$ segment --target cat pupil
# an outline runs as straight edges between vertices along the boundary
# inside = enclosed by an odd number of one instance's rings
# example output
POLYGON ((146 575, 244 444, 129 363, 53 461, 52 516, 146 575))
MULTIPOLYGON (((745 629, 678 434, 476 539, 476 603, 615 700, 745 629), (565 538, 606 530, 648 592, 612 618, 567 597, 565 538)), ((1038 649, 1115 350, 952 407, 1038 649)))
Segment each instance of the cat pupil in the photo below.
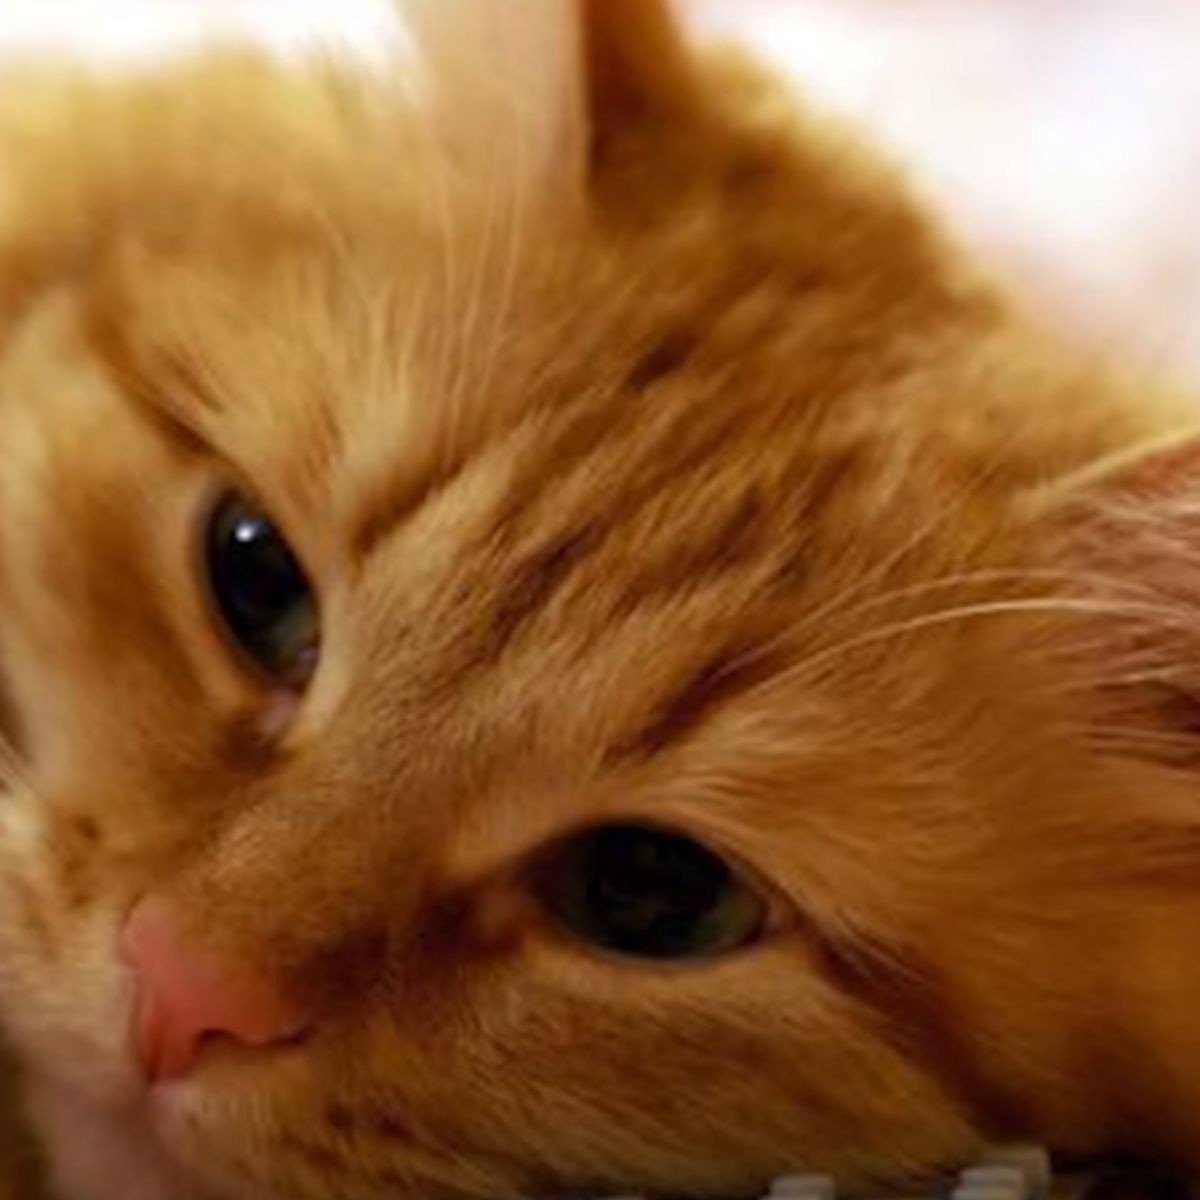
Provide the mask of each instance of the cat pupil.
POLYGON ((556 867, 550 905, 566 926, 591 944, 626 955, 657 959, 700 957, 731 949, 754 939, 761 927, 762 903, 721 859, 689 837, 628 824, 593 830, 567 845, 556 867))
POLYGON ((239 648, 255 663, 273 677, 292 686, 305 682, 315 664, 318 639, 317 609, 313 591, 296 558, 273 523, 241 495, 229 491, 215 505, 207 530, 206 561, 209 589, 227 631, 239 648))

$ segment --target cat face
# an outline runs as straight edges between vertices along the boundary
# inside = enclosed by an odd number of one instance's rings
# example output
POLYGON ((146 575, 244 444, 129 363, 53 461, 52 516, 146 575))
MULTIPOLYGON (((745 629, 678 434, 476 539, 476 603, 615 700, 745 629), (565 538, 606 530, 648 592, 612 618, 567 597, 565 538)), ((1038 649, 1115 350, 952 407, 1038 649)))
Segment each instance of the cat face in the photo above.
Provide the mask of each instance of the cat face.
POLYGON ((891 181, 826 136, 785 128, 752 75, 693 67, 653 4, 584 4, 587 124, 561 141, 563 172, 463 173, 463 143, 433 139, 380 88, 248 62, 214 62, 122 88, 60 82, 29 107, 37 137, 4 141, 28 185, 6 236, 0 625, 12 767, 0 824, 0 1000, 68 1197, 487 1197, 626 1187, 728 1194, 800 1165, 860 1179, 951 1163, 986 1138, 1036 1129, 1084 1149, 1105 1135, 1092 1092, 1071 1085, 1081 1037, 1109 1029, 1074 953, 1081 931, 1110 921, 1131 771, 1169 772, 1096 752, 1078 654, 1100 601, 1068 600, 1038 497, 1048 483, 1168 423, 1165 411, 1134 404, 1027 348, 994 298, 964 279, 891 181))

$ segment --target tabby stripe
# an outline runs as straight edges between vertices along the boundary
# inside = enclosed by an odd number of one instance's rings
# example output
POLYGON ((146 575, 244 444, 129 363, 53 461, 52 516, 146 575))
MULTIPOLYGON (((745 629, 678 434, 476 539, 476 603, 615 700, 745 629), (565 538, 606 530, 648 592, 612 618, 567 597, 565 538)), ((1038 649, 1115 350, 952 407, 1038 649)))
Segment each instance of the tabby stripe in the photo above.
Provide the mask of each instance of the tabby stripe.
POLYGON ((481 666, 497 661, 523 629, 552 599, 565 584, 572 572, 600 542, 605 532, 597 527, 586 525, 558 535, 530 554, 520 559, 505 572, 497 605, 485 623, 485 645, 475 663, 481 666))
POLYGON ((460 454, 446 458, 420 472, 407 473, 381 497, 377 497, 350 537, 350 551, 356 562, 362 562, 372 555, 396 530, 414 517, 429 501, 452 485, 486 449, 486 444, 474 447, 472 454, 460 454))
MULTIPOLYGON (((3 743, 3 750, 19 763, 27 761, 29 745, 26 728, 15 698, 11 680, 7 671, 0 668, 0 743, 3 743)), ((14 782, 7 778, 6 768, 15 765, 5 761, 6 755, 0 750, 0 785, 14 782)))
MULTIPOLYGON (((696 342, 693 335, 685 331, 666 330, 636 355, 615 394, 598 396, 594 385, 583 389, 577 402, 566 401, 559 429, 518 474, 519 481, 493 519, 489 537, 510 534, 556 485, 603 445, 628 432, 619 419, 634 413, 644 391, 686 366, 696 342)), ((371 554, 397 527, 412 518, 428 500, 451 484, 475 459, 498 441, 517 432, 525 425, 544 417, 548 410, 544 405, 530 407, 525 421, 499 427, 468 449, 446 456, 416 479, 407 478, 379 502, 351 541, 359 560, 371 554)))
POLYGON ((747 647, 744 641, 723 648, 703 662, 699 668, 687 676, 679 687, 657 706, 648 721, 618 740, 605 754, 606 763, 612 765, 630 761, 644 761, 662 752, 691 734, 718 709, 758 686, 786 667, 788 660, 783 650, 747 647))
POLYGON ((89 304, 84 316, 86 337, 89 346, 115 387, 136 404, 135 410, 187 453, 203 457, 211 456, 213 451, 201 429, 185 415, 180 399, 186 396, 208 411, 219 407, 195 369, 179 355, 157 347, 153 363, 133 348, 121 320, 126 317, 123 301, 106 290, 99 301, 89 304))

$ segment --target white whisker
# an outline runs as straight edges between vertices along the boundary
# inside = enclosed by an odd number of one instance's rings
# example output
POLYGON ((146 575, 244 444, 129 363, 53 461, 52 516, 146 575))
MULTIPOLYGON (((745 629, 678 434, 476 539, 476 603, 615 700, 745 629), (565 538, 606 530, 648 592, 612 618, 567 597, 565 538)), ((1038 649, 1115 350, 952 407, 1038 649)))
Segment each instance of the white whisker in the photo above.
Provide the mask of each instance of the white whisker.
MULTIPOLYGON (((1046 596, 989 601, 943 609, 884 625, 820 650, 798 663, 788 671, 789 678, 811 675, 827 667, 855 650, 885 643, 906 635, 957 623, 998 616, 1041 614, 1107 614, 1128 612, 1128 605, 1118 605, 1099 599, 1046 596)), ((1143 615, 1150 614, 1160 619, 1166 610, 1143 609, 1143 615)))

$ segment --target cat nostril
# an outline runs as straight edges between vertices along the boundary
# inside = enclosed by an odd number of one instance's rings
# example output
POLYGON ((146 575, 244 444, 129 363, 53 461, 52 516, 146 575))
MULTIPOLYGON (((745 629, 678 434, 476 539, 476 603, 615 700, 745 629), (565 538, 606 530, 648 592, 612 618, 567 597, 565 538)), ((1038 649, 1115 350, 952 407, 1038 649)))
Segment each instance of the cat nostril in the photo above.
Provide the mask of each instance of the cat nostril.
POLYGON ((169 905, 153 897, 138 902, 127 920, 121 939, 122 953, 136 976, 137 992, 133 1032, 134 1046, 144 1075, 150 1084, 181 1078, 192 1070, 205 1043, 221 1036, 247 1047, 262 1047, 296 1040, 309 1025, 299 1006, 268 973, 251 965, 225 962, 188 943, 169 905))

